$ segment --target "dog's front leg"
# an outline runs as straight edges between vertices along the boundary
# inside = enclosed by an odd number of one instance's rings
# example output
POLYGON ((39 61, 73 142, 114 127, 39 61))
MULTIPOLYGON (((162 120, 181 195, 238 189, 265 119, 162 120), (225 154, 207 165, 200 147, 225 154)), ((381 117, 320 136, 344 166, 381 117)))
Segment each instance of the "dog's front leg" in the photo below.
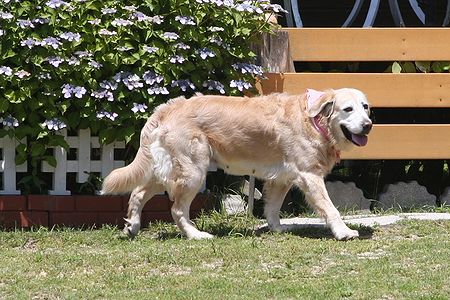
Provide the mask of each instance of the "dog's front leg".
POLYGON ((276 181, 266 181, 264 185, 264 201, 265 199, 264 213, 270 230, 278 232, 282 231, 279 214, 282 205, 286 195, 290 188, 291 188, 292 184, 280 183, 276 181))
POLYGON ((311 173, 306 173, 302 172, 299 177, 296 183, 305 194, 305 198, 309 205, 320 215, 325 218, 325 221, 332 231, 335 238, 339 240, 346 240, 358 237, 359 235, 358 231, 348 228, 341 218, 340 214, 333 204, 326 189, 324 181, 322 177, 311 173))

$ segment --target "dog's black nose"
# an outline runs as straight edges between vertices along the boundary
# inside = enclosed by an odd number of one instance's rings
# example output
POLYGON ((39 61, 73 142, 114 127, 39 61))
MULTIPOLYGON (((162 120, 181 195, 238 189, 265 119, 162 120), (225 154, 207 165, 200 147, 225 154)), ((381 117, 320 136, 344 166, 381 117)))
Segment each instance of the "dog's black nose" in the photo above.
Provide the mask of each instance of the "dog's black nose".
POLYGON ((371 131, 372 127, 372 122, 367 122, 365 123, 364 123, 362 127, 363 127, 362 134, 367 134, 371 131))

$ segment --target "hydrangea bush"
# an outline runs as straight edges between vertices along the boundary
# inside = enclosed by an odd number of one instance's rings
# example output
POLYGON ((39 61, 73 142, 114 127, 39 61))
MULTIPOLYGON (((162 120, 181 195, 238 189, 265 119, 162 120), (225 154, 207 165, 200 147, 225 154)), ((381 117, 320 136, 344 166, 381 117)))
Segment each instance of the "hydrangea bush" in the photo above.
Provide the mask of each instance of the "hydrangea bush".
POLYGON ((254 56, 249 47, 260 34, 271 30, 271 25, 267 23, 267 13, 276 13, 282 10, 278 5, 271 5, 269 1, 217 0, 142 0, 138 1, 90 0, 0 0, 0 137, 7 135, 18 140, 27 139, 27 143, 18 147, 17 163, 29 162, 35 175, 39 161, 46 160, 52 165, 56 163, 46 150, 50 146, 68 146, 60 133, 60 129, 74 130, 88 128, 105 143, 120 139, 136 145, 139 131, 148 116, 157 105, 180 95, 192 96, 195 92, 238 95, 253 88, 255 77, 262 74, 262 68, 253 64, 254 56))

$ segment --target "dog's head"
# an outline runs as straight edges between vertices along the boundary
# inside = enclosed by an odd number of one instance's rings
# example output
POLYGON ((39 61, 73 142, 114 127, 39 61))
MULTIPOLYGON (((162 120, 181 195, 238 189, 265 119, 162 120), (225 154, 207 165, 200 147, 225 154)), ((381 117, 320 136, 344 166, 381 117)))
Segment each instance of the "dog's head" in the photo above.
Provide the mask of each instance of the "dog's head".
POLYGON ((336 90, 329 90, 322 94, 308 109, 309 116, 314 118, 320 114, 323 118, 327 119, 330 134, 342 149, 349 145, 353 144, 357 146, 365 146, 368 140, 367 135, 372 130, 372 122, 369 117, 370 113, 370 107, 365 95, 360 90, 349 88, 344 88, 336 90))

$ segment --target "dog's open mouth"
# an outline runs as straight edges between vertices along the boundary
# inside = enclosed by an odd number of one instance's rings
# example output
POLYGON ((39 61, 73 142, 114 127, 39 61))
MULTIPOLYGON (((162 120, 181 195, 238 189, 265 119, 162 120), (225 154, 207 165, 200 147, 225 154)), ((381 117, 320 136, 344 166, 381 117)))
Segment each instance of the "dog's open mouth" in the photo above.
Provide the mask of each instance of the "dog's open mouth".
POLYGON ((358 146, 364 146, 367 144, 368 140, 368 139, 367 135, 361 134, 356 134, 352 133, 343 125, 341 125, 341 129, 345 137, 354 144, 358 146))

